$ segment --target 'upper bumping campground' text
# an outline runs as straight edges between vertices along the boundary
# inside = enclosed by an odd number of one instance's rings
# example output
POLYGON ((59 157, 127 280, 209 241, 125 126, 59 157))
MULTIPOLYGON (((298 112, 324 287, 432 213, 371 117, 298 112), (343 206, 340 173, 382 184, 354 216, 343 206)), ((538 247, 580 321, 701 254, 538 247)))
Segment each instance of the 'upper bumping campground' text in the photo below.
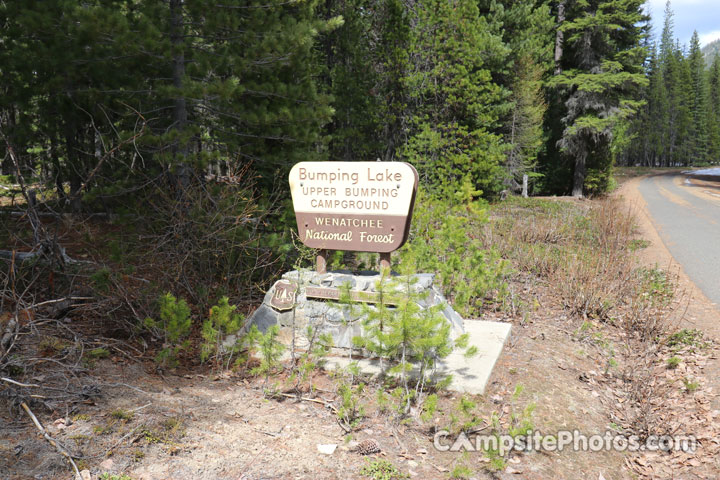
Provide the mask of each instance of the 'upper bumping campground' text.
POLYGON ((361 179, 361 172, 347 172, 340 169, 329 171, 315 171, 300 167, 298 171, 298 178, 301 182, 300 187, 303 195, 311 198, 310 203, 313 208, 373 209, 388 210, 389 204, 382 198, 397 198, 399 194, 399 189, 403 176, 402 172, 395 172, 388 168, 373 173, 368 167, 362 186, 350 186, 340 187, 332 186, 333 183, 342 182, 346 184, 357 185, 361 179), (373 200, 354 200, 352 199, 364 198, 373 200), (346 198, 339 200, 338 194, 346 198), (306 186, 305 182, 312 182, 306 186))

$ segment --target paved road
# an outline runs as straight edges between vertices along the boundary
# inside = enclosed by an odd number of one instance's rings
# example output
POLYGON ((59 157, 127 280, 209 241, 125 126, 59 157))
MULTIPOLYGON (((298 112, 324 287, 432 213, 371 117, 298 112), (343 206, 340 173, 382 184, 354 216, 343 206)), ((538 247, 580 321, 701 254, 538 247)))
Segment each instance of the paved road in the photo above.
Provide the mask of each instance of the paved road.
POLYGON ((673 256, 683 267, 688 276, 714 304, 720 305, 720 176, 717 183, 689 179, 683 174, 668 174, 645 178, 638 184, 638 189, 644 198, 649 213, 663 241, 673 256))

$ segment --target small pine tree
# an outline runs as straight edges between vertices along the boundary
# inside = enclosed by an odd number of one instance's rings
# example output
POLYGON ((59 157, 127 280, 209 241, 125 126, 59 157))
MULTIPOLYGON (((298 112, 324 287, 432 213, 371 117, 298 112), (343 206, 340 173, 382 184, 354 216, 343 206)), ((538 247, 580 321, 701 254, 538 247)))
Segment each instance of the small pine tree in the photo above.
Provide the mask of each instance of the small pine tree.
POLYGON ((160 322, 148 317, 145 319, 144 324, 146 328, 160 331, 164 338, 164 342, 163 347, 156 357, 156 361, 165 366, 177 366, 177 354, 182 350, 186 348, 188 343, 186 339, 190 332, 191 326, 190 310, 188 305, 184 299, 179 300, 169 292, 159 298, 159 302, 160 322))
POLYGON ((488 293, 493 290, 502 290, 506 264, 493 249, 486 249, 480 237, 481 226, 488 222, 487 212, 482 202, 472 202, 475 193, 467 182, 460 187, 453 202, 443 199, 429 199, 421 192, 415 209, 410 240, 400 252, 400 264, 408 264, 418 271, 437 272, 439 283, 446 297, 461 315, 476 315, 488 293))
POLYGON ((223 363, 221 360, 223 356, 228 356, 228 364, 239 346, 239 342, 224 351, 221 347, 223 339, 228 335, 237 333, 242 326, 244 318, 242 315, 235 313, 237 306, 229 304, 229 297, 222 297, 216 306, 211 307, 209 318, 203 323, 202 334, 204 341, 201 352, 201 359, 204 363, 211 355, 215 354, 215 362, 217 366, 222 367, 223 363))
MULTIPOLYGON (((396 363, 386 371, 399 379, 402 387, 399 409, 400 415, 405 415, 409 412, 411 404, 421 400, 427 379, 435 372, 438 361, 446 357, 456 348, 467 348, 468 337, 464 335, 453 341, 451 337, 451 326, 441 313, 442 305, 438 305, 427 308, 420 308, 421 295, 413 290, 415 279, 410 272, 414 264, 407 262, 402 267, 403 283, 389 277, 389 272, 384 272, 376 286, 376 290, 379 294, 379 301, 376 305, 363 304, 357 305, 363 318, 364 335, 353 339, 355 344, 380 357, 381 361, 390 360, 396 363), (418 370, 416 376, 411 373, 416 369, 418 370)), ((474 354, 474 349, 470 348, 467 353, 474 354)))
POLYGON ((254 324, 248 333, 247 339, 247 343, 252 346, 260 355, 260 364, 251 370, 252 375, 264 375, 266 384, 270 373, 277 368, 281 357, 286 347, 278 340, 279 330, 279 325, 271 325, 263 335, 254 324))

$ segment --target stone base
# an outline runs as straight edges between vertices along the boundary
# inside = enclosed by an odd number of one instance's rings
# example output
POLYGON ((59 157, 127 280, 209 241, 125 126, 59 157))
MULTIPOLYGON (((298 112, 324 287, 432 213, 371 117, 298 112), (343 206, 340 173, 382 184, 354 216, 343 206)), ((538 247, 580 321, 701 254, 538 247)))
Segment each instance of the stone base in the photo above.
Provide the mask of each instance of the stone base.
MULTIPOLYGON (((469 337, 469 344, 475 346, 478 350, 478 355, 467 358, 462 351, 454 351, 447 357, 438 362, 435 379, 441 379, 448 375, 452 377, 448 390, 464 393, 475 394, 483 394, 491 376, 493 368, 501 354, 504 345, 511 332, 511 325, 507 323, 476 320, 467 319, 465 323, 465 330, 469 337)), ((372 358, 355 358, 351 359, 356 365, 362 375, 379 376, 383 374, 379 360, 372 358)), ((340 371, 350 366, 351 360, 346 355, 326 357, 325 368, 329 371, 336 370, 340 371)), ((417 369, 413 369, 409 374, 418 375, 417 369)), ((385 363, 386 369, 389 364, 385 363)))
MULTIPOLYGON (((249 320, 249 325, 256 325, 262 333, 269 327, 276 324, 280 326, 280 336, 282 341, 289 344, 293 333, 292 329, 294 324, 296 346, 301 349, 309 344, 309 340, 306 336, 307 326, 312 326, 316 334, 328 333, 332 336, 335 348, 347 349, 353 347, 352 338, 363 334, 361 318, 352 314, 350 306, 338 304, 337 299, 342 287, 350 286, 350 294, 354 299, 372 304, 378 300, 377 287, 381 278, 377 272, 362 272, 357 274, 347 271, 337 271, 320 274, 313 271, 292 271, 285 273, 282 277, 267 293, 262 304, 252 315, 249 320)), ((420 294, 417 303, 423 310, 440 304, 442 314, 451 325, 451 338, 456 338, 465 332, 463 319, 451 308, 440 291, 434 284, 435 274, 423 273, 411 276, 410 291, 420 294)), ((392 279, 397 285, 395 289, 400 296, 407 285, 407 277, 393 275, 392 279)))

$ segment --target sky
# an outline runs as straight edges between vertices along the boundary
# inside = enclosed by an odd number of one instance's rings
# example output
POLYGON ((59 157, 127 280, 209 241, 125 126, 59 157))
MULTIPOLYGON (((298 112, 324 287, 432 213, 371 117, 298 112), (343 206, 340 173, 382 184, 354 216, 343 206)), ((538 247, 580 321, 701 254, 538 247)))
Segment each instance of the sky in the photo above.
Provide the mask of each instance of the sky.
MULTIPOLYGON (((720 0, 671 0, 671 8, 674 13, 674 36, 679 39, 681 44, 689 45, 694 30, 698 31, 701 46, 720 38, 720 0)), ((666 0, 648 0, 646 7, 652 17, 653 35, 659 40, 663 26, 666 0)))

